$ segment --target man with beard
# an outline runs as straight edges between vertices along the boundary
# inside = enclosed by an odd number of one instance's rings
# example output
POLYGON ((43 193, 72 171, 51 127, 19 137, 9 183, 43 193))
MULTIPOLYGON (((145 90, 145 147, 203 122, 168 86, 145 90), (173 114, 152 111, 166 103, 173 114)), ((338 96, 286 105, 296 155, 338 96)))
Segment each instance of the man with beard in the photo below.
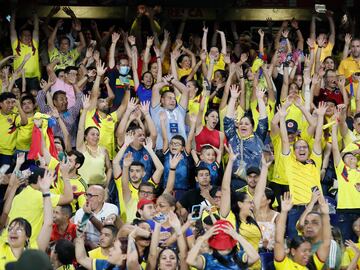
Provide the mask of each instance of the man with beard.
POLYGON ((100 135, 99 144, 107 149, 111 161, 114 157, 115 153, 115 140, 114 133, 116 124, 120 118, 124 113, 131 93, 127 90, 121 104, 117 110, 109 114, 110 103, 108 98, 101 98, 100 95, 100 88, 99 88, 101 77, 105 72, 104 66, 101 66, 101 61, 96 67, 97 75, 91 92, 90 105, 91 103, 89 110, 87 110, 86 115, 85 129, 91 126, 95 126, 99 129, 100 135))
POLYGON ((104 225, 104 226, 101 230, 99 245, 100 246, 95 249, 89 251, 89 257, 93 259, 100 259, 107 260, 110 248, 113 246, 113 243, 116 238, 117 232, 118 234, 118 229, 113 225, 104 225))

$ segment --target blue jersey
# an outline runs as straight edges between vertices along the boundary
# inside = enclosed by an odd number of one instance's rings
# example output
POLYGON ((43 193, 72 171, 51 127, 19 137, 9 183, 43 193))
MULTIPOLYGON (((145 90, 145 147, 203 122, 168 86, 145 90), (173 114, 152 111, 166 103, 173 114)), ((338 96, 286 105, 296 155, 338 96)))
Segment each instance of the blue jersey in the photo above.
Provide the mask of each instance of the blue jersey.
POLYGON ((245 252, 243 251, 239 251, 236 255, 240 260, 242 264, 240 267, 234 262, 233 256, 229 255, 226 255, 222 257, 228 262, 226 266, 218 262, 218 260, 214 258, 212 254, 206 253, 201 255, 204 259, 205 264, 203 269, 206 270, 214 270, 212 269, 221 270, 230 270, 228 269, 235 270, 248 269, 247 262, 247 256, 245 252))
POLYGON ((108 269, 115 270, 120 270, 120 267, 116 266, 111 267, 113 268, 108 268, 112 265, 106 260, 96 259, 93 261, 93 269, 96 270, 110 270, 108 269))
POLYGON ((139 99, 140 102, 144 102, 147 101, 151 102, 152 90, 151 88, 149 89, 145 87, 144 86, 143 84, 139 84, 139 85, 136 91, 136 94, 139 99))
MULTIPOLYGON (((150 155, 144 147, 143 146, 140 150, 136 150, 130 146, 129 145, 124 154, 124 158, 128 152, 131 152, 133 157, 133 160, 136 161, 140 162, 144 165, 145 169, 145 175, 142 179, 143 182, 147 182, 151 177, 153 173, 154 164, 150 155)), ((120 162, 120 166, 123 167, 123 158, 120 162)))
MULTIPOLYGON (((188 190, 189 188, 189 157, 186 152, 187 151, 183 151, 182 154, 183 157, 178 164, 176 168, 175 177, 174 190, 188 190)), ((164 161, 163 166, 164 164, 163 181, 163 188, 165 189, 167 182, 170 170, 170 159, 172 155, 169 149, 164 153, 164 161)))
POLYGON ((209 169, 210 173, 211 181, 211 185, 218 185, 219 183, 219 164, 215 161, 211 163, 210 164, 203 161, 200 161, 197 166, 198 167, 204 167, 209 169))

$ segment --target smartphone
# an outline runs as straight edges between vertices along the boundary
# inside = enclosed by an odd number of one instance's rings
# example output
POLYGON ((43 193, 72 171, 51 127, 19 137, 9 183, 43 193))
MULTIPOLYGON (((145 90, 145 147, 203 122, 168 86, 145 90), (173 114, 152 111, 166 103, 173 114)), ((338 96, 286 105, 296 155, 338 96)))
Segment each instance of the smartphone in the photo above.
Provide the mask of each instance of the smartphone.
POLYGON ((160 213, 161 214, 158 214, 153 218, 155 222, 162 224, 162 223, 166 222, 167 218, 168 217, 164 214, 160 213))
POLYGON ((202 210, 202 206, 200 205, 193 205, 192 208, 192 220, 197 220, 201 218, 202 211, 200 210, 202 210))
POLYGON ((315 11, 318 13, 326 13, 327 9, 326 11, 326 5, 320 4, 315 4, 315 11))

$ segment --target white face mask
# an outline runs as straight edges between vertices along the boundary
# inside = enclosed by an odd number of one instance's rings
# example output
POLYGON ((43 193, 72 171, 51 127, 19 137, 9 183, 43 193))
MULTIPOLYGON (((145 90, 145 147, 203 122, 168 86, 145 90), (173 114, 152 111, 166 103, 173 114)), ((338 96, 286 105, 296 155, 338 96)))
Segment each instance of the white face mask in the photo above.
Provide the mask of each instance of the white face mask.
POLYGON ((130 67, 128 66, 121 66, 119 70, 120 74, 120 75, 125 76, 129 73, 130 69, 130 67))

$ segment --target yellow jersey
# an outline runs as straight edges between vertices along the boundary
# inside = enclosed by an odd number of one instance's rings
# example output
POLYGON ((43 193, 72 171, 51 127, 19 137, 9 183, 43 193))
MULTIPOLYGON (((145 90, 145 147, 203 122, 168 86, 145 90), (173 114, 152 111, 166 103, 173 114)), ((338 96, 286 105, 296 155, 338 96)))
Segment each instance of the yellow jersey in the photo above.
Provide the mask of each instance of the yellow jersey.
MULTIPOLYGON (((246 192, 248 196, 249 196, 252 200, 254 197, 250 192, 248 188, 248 185, 245 186, 241 188, 236 190, 236 192, 246 192)), ((277 199, 275 197, 274 203, 273 201, 272 207, 275 208, 279 206, 277 199)))
MULTIPOLYGON (((0 270, 5 270, 5 268, 6 264, 10 262, 14 262, 18 260, 13 253, 10 246, 7 242, 0 241, 0 270)), ((38 249, 38 247, 36 243, 33 243, 27 248, 38 249)))
POLYGON ((360 209, 360 194, 355 187, 356 184, 360 184, 360 168, 352 169, 345 165, 342 158, 339 163, 335 168, 336 173, 338 182, 338 198, 337 209, 360 209))
MULTIPOLYGON (((295 262, 290 258, 286 256, 281 262, 274 260, 275 269, 278 270, 308 270, 308 267, 301 265, 295 262)), ((321 270, 323 268, 324 264, 318 257, 316 253, 312 256, 311 260, 312 259, 317 270, 321 270)))
POLYGON ((39 50, 39 43, 33 39, 32 42, 32 46, 30 46, 26 45, 17 39, 11 44, 12 48, 13 54, 14 55, 18 56, 14 59, 14 70, 15 70, 20 67, 20 66, 24 59, 25 55, 30 54, 31 56, 24 66, 25 73, 25 77, 28 78, 32 78, 37 77, 39 80, 41 75, 40 71, 39 50))
MULTIPOLYGON (((259 247, 259 243, 262 237, 260 229, 254 224, 251 223, 241 222, 239 229, 239 234, 245 238, 253 247, 254 249, 258 251, 259 247)), ((249 269, 254 270, 260 270, 261 268, 261 261, 259 260, 251 266, 250 265, 249 269)))
POLYGON ((55 70, 62 69, 64 69, 69 66, 76 66, 76 61, 80 54, 77 49, 78 48, 74 48, 66 53, 63 53, 59 51, 55 46, 54 49, 50 51, 48 51, 50 62, 51 62, 55 59, 59 59, 60 62, 56 65, 55 70))
MULTIPOLYGON (((86 183, 79 174, 76 178, 73 178, 69 179, 70 184, 72 188, 73 196, 73 200, 70 204, 72 208, 72 212, 74 213, 86 203, 86 198, 85 194, 87 190, 88 187, 86 183)), ((64 193, 64 182, 59 169, 58 169, 57 173, 57 179, 56 183, 53 183, 53 186, 52 191, 56 194, 60 195, 64 193)), ((51 159, 48 166, 49 170, 54 170, 55 172, 58 168, 59 162, 59 161, 52 157, 51 158, 51 159)))
POLYGON ((318 155, 312 152, 308 160, 303 163, 296 160, 295 154, 290 152, 287 156, 281 153, 281 158, 284 160, 286 176, 289 182, 290 193, 292 196, 292 200, 295 205, 300 205, 307 204, 311 201, 312 192, 311 188, 317 186, 321 191, 320 177, 320 173, 322 161, 322 155, 318 155))
MULTIPOLYGON (((352 248, 346 247, 346 248, 343 254, 341 265, 341 267, 346 269, 351 262, 354 257, 355 257, 355 254, 352 248)), ((360 260, 358 260, 357 263, 357 269, 360 269, 360 260)), ((360 249, 360 242, 356 243, 356 246, 360 249)))
POLYGON ((122 182, 122 177, 117 178, 119 179, 115 179, 115 184, 117 188, 119 201, 120 205, 119 210, 120 208, 120 216, 123 221, 127 223, 131 223, 136 217, 137 208, 137 204, 139 199, 138 193, 138 189, 136 189, 129 181, 129 188, 131 193, 131 197, 129 201, 125 203, 122 190, 122 185, 121 180, 122 182))
MULTIPOLYGON (((212 75, 211 78, 212 79, 213 79, 215 71, 220 70, 225 70, 225 66, 224 55, 221 53, 220 52, 219 59, 216 61, 215 62, 212 75)), ((210 63, 210 59, 208 55, 207 54, 206 63, 208 67, 210 63)))
POLYGON ((115 150, 116 146, 115 141, 115 126, 118 121, 117 112, 112 112, 111 114, 107 114, 105 118, 101 117, 100 113, 98 113, 96 109, 94 109, 87 112, 86 116, 85 129, 91 126, 94 126, 98 128, 100 132, 99 144, 107 149, 111 161, 115 154, 115 150))
MULTIPOLYGON (((43 223, 44 218, 43 213, 43 201, 42 192, 33 188, 33 187, 29 185, 25 188, 17 195, 14 197, 9 215, 8 214, 9 224, 14 218, 21 217, 27 220, 31 225, 32 230, 32 234, 30 240, 31 243, 35 243, 40 233, 43 223)), ((57 205, 61 196, 59 195, 51 193, 51 199, 52 207, 58 206, 57 205)), ((1 241, 6 241, 8 233, 7 230, 4 230, 1 237, 1 241)))
POLYGON ((17 135, 16 140, 16 148, 17 150, 28 151, 30 150, 30 146, 32 141, 32 133, 34 125, 33 117, 28 117, 28 121, 27 125, 21 126, 20 123, 20 118, 19 115, 16 119, 16 124, 18 127, 17 135))
POLYGON ((16 144, 16 140, 18 128, 19 126, 16 125, 16 118, 18 114, 14 113, 11 113, 7 115, 0 113, 0 138, 1 136, 0 145, 0 154, 7 155, 13 155, 16 144))
MULTIPOLYGON (((250 102, 250 106, 254 123, 254 131, 256 130, 258 125, 259 120, 258 101, 256 100, 254 100, 250 102)), ((271 124, 271 122, 274 116, 275 110, 275 101, 268 100, 268 104, 266 106, 266 112, 268 119, 268 130, 270 130, 271 124)))
POLYGON ((90 258, 93 259, 100 259, 107 260, 108 258, 108 256, 106 256, 102 253, 102 249, 103 248, 99 247, 94 249, 90 251, 89 250, 89 254, 88 252, 90 258))

